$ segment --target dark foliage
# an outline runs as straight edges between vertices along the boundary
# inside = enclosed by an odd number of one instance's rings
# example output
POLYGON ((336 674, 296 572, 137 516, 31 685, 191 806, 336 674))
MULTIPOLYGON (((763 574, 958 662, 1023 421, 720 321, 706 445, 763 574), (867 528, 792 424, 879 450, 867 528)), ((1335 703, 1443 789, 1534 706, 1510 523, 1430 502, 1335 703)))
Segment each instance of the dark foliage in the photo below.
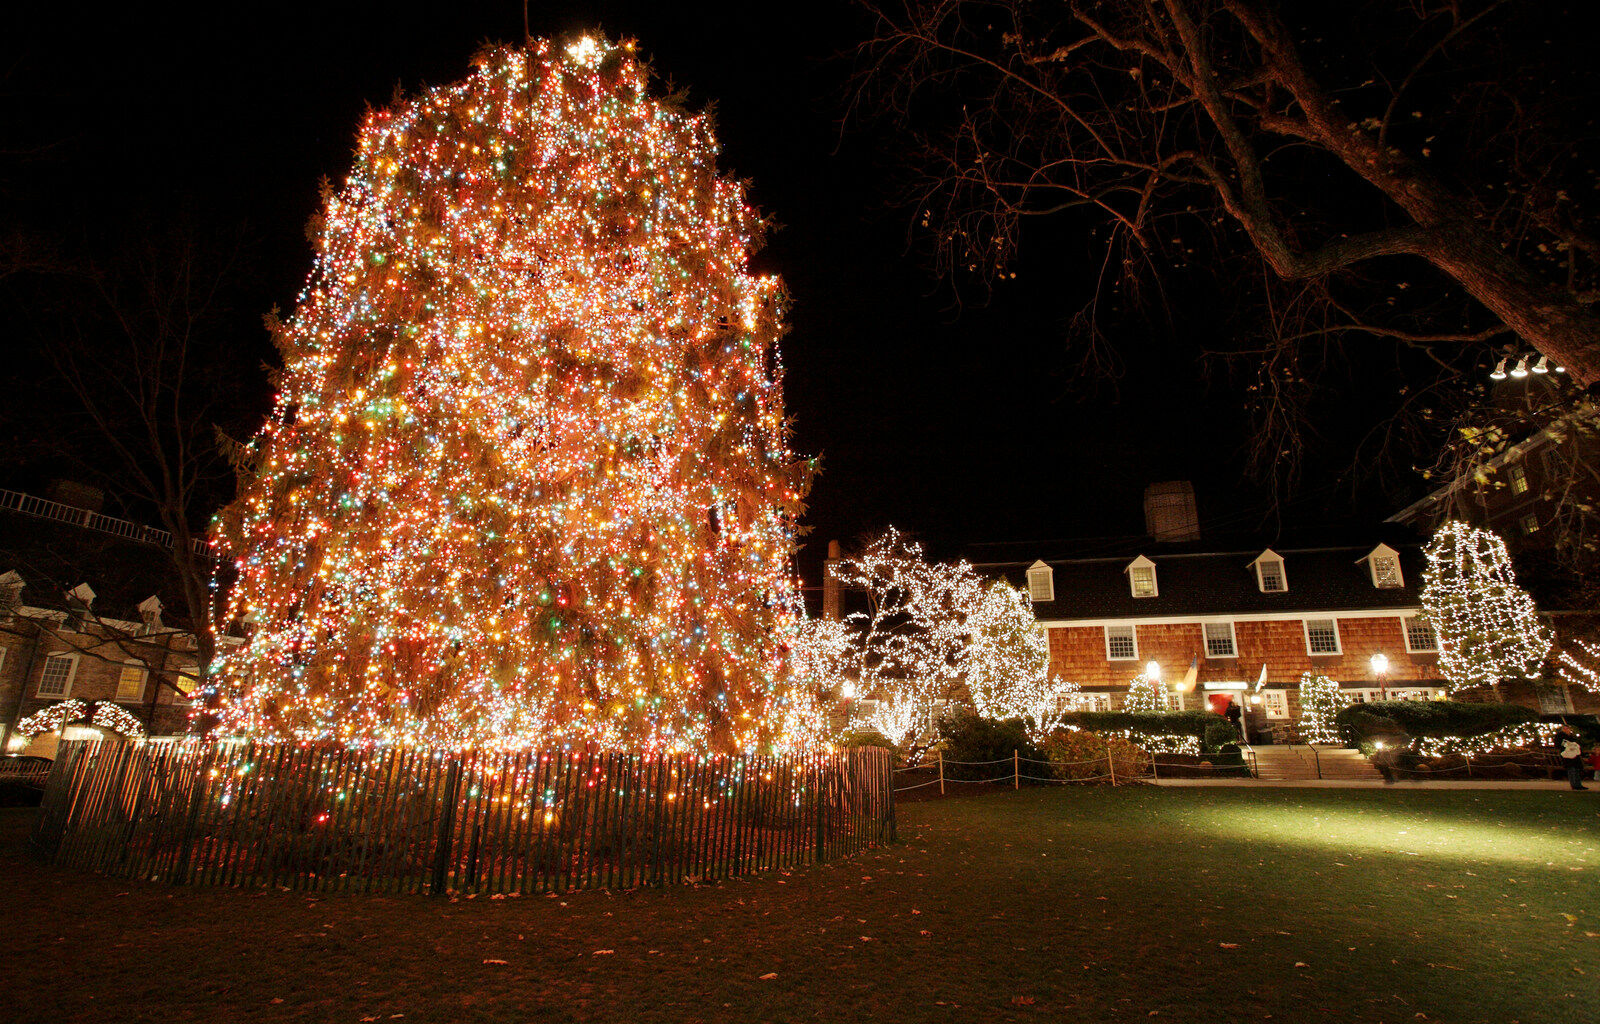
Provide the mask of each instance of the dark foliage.
POLYGON ((1043 761, 1048 760, 1027 735, 1022 719, 995 720, 968 713, 941 718, 937 725, 947 779, 990 778, 996 774, 994 765, 981 762, 1010 761, 1015 751, 1022 758, 1043 761))
POLYGON ((1341 733, 1357 739, 1399 736, 1413 738, 1481 735, 1509 726, 1538 720, 1538 713, 1519 705, 1496 703, 1474 703, 1455 701, 1412 701, 1392 700, 1353 705, 1340 711, 1335 720, 1341 733))

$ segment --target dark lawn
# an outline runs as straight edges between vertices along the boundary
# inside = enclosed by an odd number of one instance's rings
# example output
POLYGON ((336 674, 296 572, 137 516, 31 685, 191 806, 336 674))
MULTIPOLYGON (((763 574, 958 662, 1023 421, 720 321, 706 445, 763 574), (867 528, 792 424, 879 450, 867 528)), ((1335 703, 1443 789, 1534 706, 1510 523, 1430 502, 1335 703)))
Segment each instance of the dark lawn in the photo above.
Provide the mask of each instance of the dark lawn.
POLYGON ((628 1022, 1262 1020, 1295 1021, 1594 1022, 1600 1012, 1600 795, 1552 792, 1126 788, 1022 791, 902 807, 900 844, 841 864, 708 888, 555 898, 448 900, 190 890, 82 876, 34 865, 20 848, 32 811, 2 810, 6 955, 0 964, 0 1019, 27 1022, 104 1021, 624 1021, 628 1022))

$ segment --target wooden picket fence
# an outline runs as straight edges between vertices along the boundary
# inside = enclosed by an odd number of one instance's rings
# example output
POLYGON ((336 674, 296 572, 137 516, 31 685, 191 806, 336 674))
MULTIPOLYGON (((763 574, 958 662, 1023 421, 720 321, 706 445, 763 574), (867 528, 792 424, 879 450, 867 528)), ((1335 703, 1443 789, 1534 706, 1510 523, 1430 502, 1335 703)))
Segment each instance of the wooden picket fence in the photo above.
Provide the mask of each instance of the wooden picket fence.
POLYGON ((798 757, 649 755, 594 751, 548 752, 451 751, 414 748, 357 749, 317 744, 191 741, 63 741, 46 787, 32 840, 35 853, 52 863, 124 877, 189 884, 379 893, 547 893, 589 888, 616 889, 718 879, 844 857, 896 835, 889 753, 876 748, 798 757))

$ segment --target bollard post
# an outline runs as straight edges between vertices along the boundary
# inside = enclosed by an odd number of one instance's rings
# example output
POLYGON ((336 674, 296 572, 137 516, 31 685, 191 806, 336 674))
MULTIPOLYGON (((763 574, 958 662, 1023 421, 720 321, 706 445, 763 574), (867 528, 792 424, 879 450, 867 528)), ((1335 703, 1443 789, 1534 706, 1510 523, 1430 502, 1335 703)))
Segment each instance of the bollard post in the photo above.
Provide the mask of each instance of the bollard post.
POLYGON ((1019 752, 1014 748, 1013 755, 1014 781, 1014 790, 1019 789, 1020 778, 1019 773, 1019 752))
POLYGON ((942 750, 937 751, 938 757, 938 768, 939 782, 941 795, 945 795, 945 788, 943 768, 942 757, 942 750))

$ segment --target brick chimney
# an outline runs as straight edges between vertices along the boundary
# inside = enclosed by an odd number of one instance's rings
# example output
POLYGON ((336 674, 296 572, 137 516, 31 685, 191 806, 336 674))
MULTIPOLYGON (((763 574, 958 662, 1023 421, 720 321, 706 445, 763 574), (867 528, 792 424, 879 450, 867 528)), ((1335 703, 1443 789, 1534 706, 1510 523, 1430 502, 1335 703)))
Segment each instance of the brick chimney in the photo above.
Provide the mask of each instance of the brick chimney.
POLYGON ((1158 542, 1175 542, 1199 540, 1200 533, 1194 488, 1191 481, 1172 481, 1148 484, 1144 496, 1144 511, 1147 533, 1158 542))
POLYGON ((830 540, 828 544, 827 557, 824 564, 824 579, 823 618, 838 620, 841 615, 841 589, 837 574, 837 567, 841 557, 841 549, 838 540, 830 540))

